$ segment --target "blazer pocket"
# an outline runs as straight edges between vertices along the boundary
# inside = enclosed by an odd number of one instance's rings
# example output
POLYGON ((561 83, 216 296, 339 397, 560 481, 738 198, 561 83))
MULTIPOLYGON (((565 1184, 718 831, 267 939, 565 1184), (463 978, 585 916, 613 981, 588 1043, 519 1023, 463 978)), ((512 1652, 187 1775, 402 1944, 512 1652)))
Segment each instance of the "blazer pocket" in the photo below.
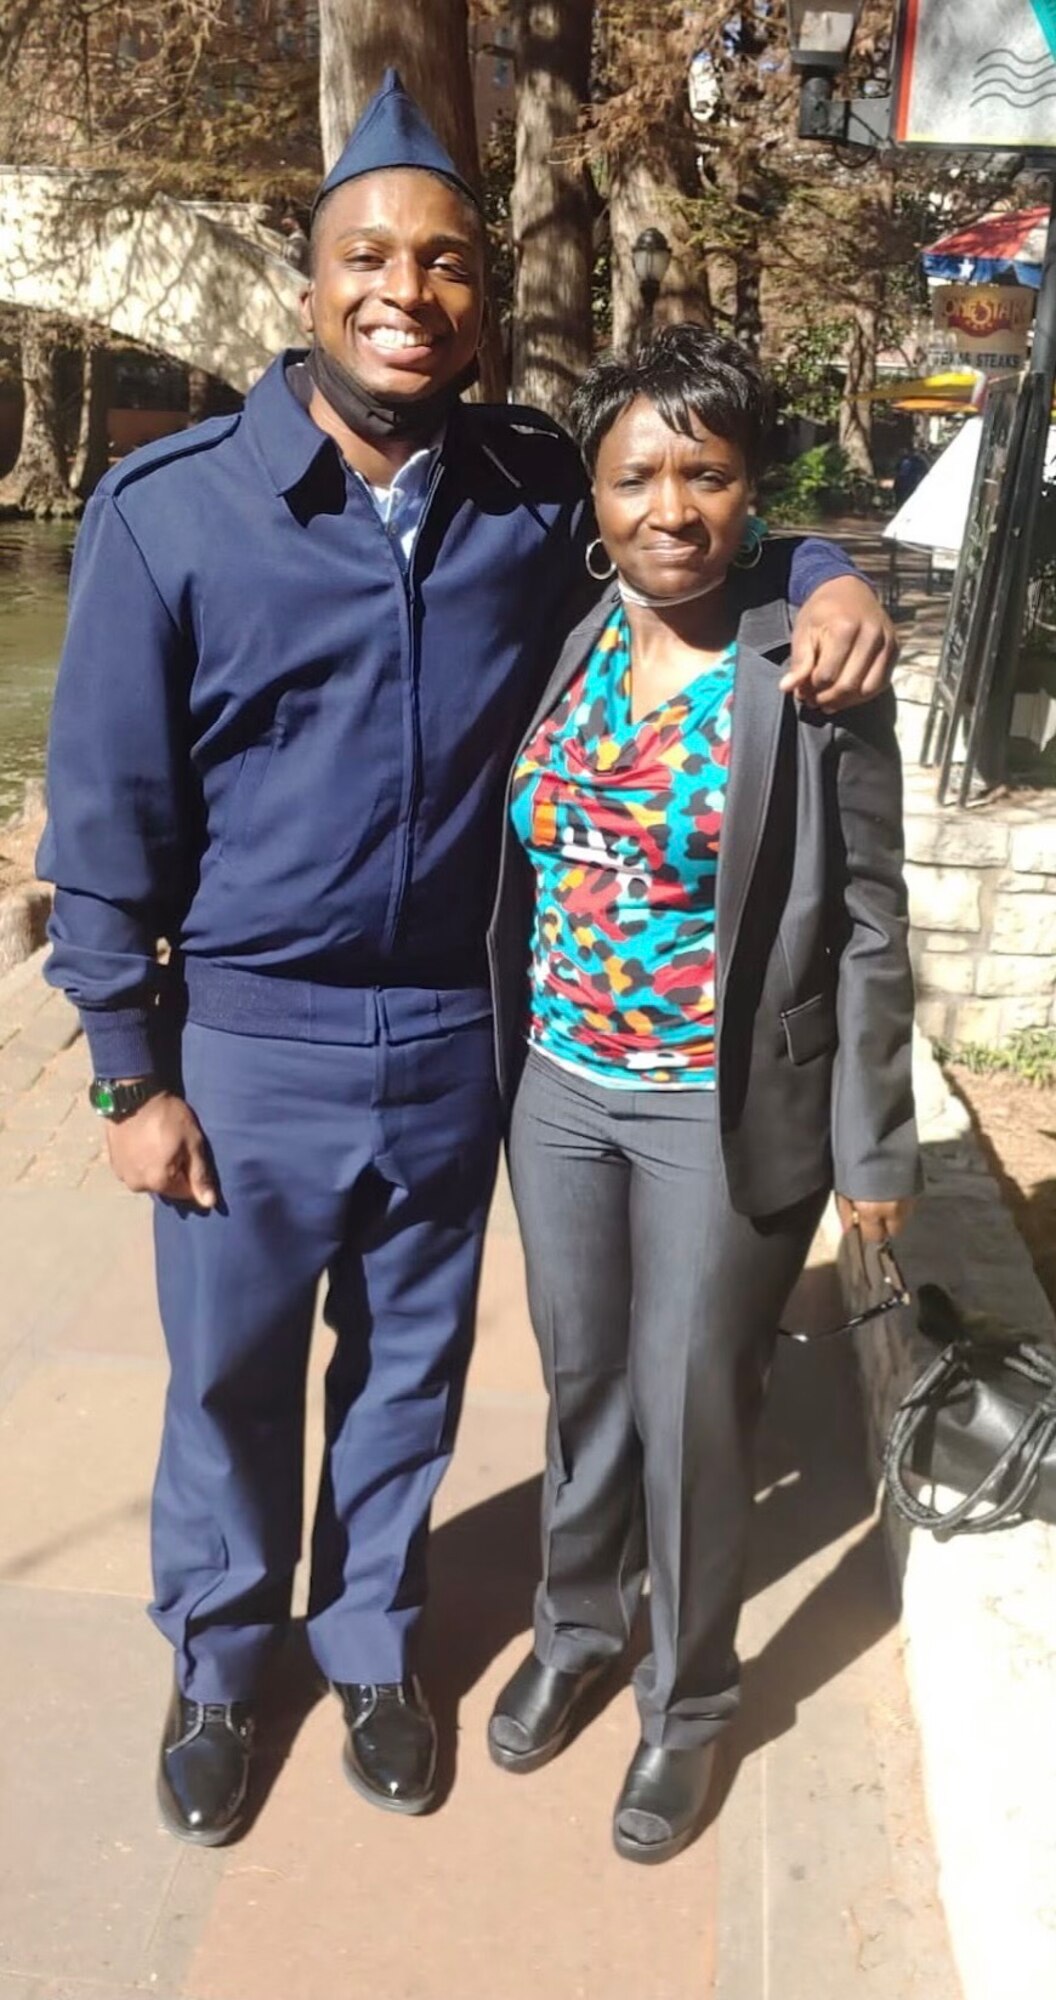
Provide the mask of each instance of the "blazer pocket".
POLYGON ((793 1064, 803 1064, 835 1048, 837 1040, 836 1020, 832 1002, 828 995, 819 994, 790 1009, 782 1011, 780 1017, 789 1058, 793 1064))

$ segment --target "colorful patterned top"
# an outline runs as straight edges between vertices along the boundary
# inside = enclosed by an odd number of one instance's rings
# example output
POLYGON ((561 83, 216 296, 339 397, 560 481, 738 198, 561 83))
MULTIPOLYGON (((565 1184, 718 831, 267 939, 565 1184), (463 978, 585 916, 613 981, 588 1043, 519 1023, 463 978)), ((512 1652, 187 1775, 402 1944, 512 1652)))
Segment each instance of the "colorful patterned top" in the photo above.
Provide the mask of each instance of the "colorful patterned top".
POLYGON ((530 1042, 555 1060, 614 1087, 714 1087, 714 925, 717 854, 729 759, 735 649, 636 724, 631 717, 630 631, 621 605, 561 702, 532 738, 514 773, 510 818, 536 872, 536 913, 532 949, 530 1042))

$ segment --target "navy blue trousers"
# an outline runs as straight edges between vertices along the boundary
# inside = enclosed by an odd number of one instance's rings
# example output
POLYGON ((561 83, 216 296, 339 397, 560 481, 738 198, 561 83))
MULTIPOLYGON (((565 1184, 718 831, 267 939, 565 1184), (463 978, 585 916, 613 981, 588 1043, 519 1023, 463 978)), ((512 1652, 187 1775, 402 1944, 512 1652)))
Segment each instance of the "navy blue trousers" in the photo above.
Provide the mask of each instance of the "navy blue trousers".
POLYGON ((333 1681, 394 1682, 404 1676, 410 1639, 425 1596, 424 1557, 431 1501, 452 1453, 471 1345, 484 1228, 497 1164, 499 1125, 489 1016, 453 1024, 438 995, 388 990, 373 995, 371 1039, 358 1045, 281 1040, 187 1025, 183 1048, 183 1086, 210 1142, 222 1198, 218 1212, 155 1202, 155 1241, 159 1299, 171 1369, 153 1510, 154 1620, 174 1647, 179 1685, 200 1701, 229 1701, 253 1694, 272 1643, 288 1619, 293 1575, 301 1549, 306 1369, 319 1280, 329 1283, 324 1314, 336 1340, 327 1376, 325 1456, 312 1540, 309 1636, 319 1667, 333 1681))

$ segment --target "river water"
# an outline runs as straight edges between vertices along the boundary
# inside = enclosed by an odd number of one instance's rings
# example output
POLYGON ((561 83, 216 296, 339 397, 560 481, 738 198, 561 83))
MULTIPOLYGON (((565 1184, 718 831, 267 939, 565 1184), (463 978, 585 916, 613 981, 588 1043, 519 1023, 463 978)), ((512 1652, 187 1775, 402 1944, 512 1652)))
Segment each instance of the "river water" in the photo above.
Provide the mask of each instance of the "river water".
POLYGON ((47 726, 65 619, 68 576, 75 529, 72 525, 0 521, 0 824, 21 806, 26 781, 43 775, 47 726))

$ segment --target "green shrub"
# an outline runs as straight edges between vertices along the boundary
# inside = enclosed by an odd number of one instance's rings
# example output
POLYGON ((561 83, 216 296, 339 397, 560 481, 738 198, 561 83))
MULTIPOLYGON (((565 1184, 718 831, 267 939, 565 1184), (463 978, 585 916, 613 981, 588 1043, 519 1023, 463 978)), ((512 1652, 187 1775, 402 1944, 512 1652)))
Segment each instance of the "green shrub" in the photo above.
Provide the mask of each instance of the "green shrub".
POLYGON ((845 452, 837 443, 830 442, 814 446, 789 463, 776 466, 765 478, 762 489, 762 505, 767 517, 776 521, 799 523, 819 520, 826 515, 845 511, 855 503, 862 483, 853 473, 845 452))
POLYGON ((1037 1086, 1056 1085, 1056 1028, 1030 1028, 1015 1032, 1001 1047, 969 1043, 957 1045, 936 1045, 936 1053, 942 1063, 955 1063, 976 1074, 1006 1073, 1037 1086))

